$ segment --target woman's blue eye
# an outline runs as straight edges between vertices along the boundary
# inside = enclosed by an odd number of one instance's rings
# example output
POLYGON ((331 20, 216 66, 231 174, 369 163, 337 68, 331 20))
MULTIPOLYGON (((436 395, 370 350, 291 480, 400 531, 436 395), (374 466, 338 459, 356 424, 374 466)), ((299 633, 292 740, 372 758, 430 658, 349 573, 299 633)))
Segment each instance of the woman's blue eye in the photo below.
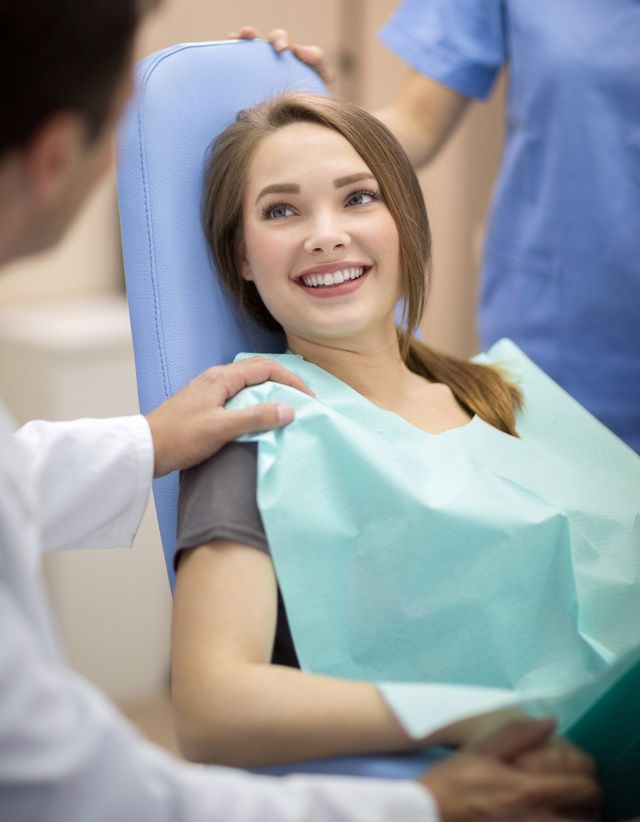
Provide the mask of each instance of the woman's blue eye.
POLYGON ((262 210, 262 214, 265 219, 278 220, 289 216, 293 213, 291 207, 285 204, 266 204, 262 210))
POLYGON ((375 192, 362 190, 355 192, 348 197, 347 201, 347 205, 358 206, 367 204, 380 199, 380 195, 375 192))

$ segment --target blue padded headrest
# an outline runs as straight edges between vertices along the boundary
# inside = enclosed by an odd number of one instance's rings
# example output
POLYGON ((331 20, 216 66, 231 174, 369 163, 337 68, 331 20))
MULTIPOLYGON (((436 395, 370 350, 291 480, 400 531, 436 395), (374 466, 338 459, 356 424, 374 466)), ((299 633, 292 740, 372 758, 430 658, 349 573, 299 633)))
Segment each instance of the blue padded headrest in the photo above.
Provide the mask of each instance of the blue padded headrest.
MULTIPOLYGON (((317 75, 288 52, 277 55, 268 43, 257 41, 226 41, 180 45, 152 54, 137 66, 138 92, 124 119, 119 141, 118 186, 125 273, 132 328, 140 406, 144 414, 185 385, 193 376, 211 365, 229 362, 239 350, 271 351, 281 349, 281 340, 240 316, 219 282, 202 229, 201 201, 204 169, 210 145, 217 134, 233 121, 238 111, 276 94, 296 90, 327 93, 317 75)), ((177 479, 175 474, 154 482, 154 494, 165 555, 172 557, 176 531, 177 479)))

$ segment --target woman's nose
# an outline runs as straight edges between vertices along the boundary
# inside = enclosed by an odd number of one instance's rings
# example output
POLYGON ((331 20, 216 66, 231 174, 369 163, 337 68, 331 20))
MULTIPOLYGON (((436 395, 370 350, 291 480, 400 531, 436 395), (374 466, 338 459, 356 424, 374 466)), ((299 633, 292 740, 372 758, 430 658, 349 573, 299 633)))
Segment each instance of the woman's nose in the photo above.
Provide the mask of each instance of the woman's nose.
POLYGON ((329 253, 349 248, 351 241, 349 234, 336 228, 324 226, 309 236, 304 244, 304 249, 306 253, 311 254, 329 253))

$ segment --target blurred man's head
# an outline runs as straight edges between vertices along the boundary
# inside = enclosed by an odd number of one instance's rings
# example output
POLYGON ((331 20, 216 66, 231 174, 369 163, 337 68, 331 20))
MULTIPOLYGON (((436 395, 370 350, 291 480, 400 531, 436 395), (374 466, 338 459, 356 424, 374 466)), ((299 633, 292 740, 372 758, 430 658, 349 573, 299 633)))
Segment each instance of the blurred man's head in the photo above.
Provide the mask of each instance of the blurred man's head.
POLYGON ((0 262, 49 247, 60 238, 97 180, 109 165, 113 133, 130 92, 133 43, 138 23, 147 9, 158 4, 156 0, 0 0, 0 98, 2 102, 2 127, 0 131, 0 262))

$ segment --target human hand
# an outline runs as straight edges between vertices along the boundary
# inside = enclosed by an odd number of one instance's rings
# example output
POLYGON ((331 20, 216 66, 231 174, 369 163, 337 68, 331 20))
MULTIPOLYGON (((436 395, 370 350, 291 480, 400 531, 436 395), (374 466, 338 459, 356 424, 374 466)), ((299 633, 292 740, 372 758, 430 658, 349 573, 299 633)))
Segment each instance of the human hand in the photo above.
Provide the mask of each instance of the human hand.
POLYGON ((225 403, 245 387, 269 380, 275 381, 312 395, 301 380, 274 361, 260 357, 253 357, 227 365, 209 368, 191 381, 186 387, 145 416, 151 429, 155 456, 154 476, 159 477, 178 469, 184 469, 202 462, 234 438, 250 431, 262 431, 283 426, 293 419, 294 411, 289 405, 263 404, 241 410, 228 411, 224 407, 225 403))
POLYGON ((595 778, 596 768, 594 760, 584 752, 564 737, 552 735, 539 748, 525 752, 516 758, 513 763, 523 770, 528 770, 535 773, 582 773, 595 778))
MULTIPOLYGON (((291 43, 289 35, 286 30, 278 28, 271 31, 264 39, 271 43, 275 51, 279 53, 288 49, 302 62, 308 65, 315 70, 326 85, 330 88, 335 80, 335 72, 327 63, 324 50, 315 45, 304 45, 291 43)), ((247 26, 235 32, 229 34, 227 39, 245 39, 250 40, 263 37, 255 27, 247 26)))
POLYGON ((593 774, 585 773, 583 769, 557 772, 520 767, 516 764, 518 759, 537 751, 547 743, 553 732, 554 724, 552 720, 535 721, 519 719, 511 722, 426 772, 420 780, 431 792, 439 807, 443 822, 459 822, 508 819, 529 820, 560 820, 564 818, 594 819, 601 802, 601 792, 593 774))
MULTIPOLYGON (((596 768, 593 759, 565 738, 551 734, 542 745, 532 750, 528 750, 513 762, 521 768, 537 772, 557 773, 562 772, 583 772, 591 776, 595 776, 596 768)), ((462 747, 471 746, 503 727, 511 720, 527 720, 528 716, 518 709, 508 708, 463 720, 448 727, 447 738, 457 737, 457 746, 462 747)))

